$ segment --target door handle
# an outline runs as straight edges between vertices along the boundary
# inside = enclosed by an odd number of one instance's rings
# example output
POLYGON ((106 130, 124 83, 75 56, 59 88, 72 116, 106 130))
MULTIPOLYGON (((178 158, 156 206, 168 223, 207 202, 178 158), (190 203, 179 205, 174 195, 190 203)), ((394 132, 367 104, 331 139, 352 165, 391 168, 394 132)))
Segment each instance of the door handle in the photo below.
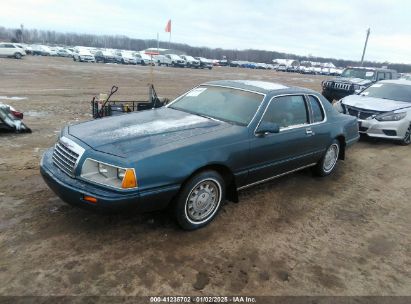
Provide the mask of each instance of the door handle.
POLYGON ((314 133, 311 128, 306 128, 306 135, 310 135, 308 136, 314 135, 314 133))

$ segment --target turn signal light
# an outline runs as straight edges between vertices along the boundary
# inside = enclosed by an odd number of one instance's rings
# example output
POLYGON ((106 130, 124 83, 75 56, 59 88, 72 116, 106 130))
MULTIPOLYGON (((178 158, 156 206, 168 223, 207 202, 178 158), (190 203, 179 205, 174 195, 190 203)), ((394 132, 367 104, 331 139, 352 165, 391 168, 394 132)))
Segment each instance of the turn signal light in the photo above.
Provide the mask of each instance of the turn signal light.
POLYGON ((122 183, 122 188, 126 189, 129 188, 136 188, 137 186, 137 182, 134 170, 132 169, 127 169, 124 175, 124 177, 122 183))
POLYGON ((94 197, 88 196, 84 196, 83 199, 88 202, 95 204, 97 203, 97 199, 94 197))

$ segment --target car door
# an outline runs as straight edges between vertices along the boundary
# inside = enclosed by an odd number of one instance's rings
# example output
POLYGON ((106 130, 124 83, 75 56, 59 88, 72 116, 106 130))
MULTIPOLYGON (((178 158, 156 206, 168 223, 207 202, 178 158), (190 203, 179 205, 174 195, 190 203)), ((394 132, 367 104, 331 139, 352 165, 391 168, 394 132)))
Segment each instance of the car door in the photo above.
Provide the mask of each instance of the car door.
POLYGON ((5 44, 0 44, 0 56, 6 56, 7 54, 7 52, 5 44))
POLYGON ((14 45, 10 44, 5 43, 7 44, 2 44, 0 54, 3 56, 10 56, 14 55, 15 51, 15 49, 14 45))
POLYGON ((311 153, 311 156, 309 156, 309 162, 317 162, 323 155, 330 142, 331 135, 329 126, 327 123, 327 119, 325 110, 319 97, 313 94, 309 94, 305 96, 309 106, 310 118, 310 127, 308 128, 310 135, 310 139, 307 143, 307 148, 309 153, 311 153))
POLYGON ((311 148, 310 143, 312 135, 310 124, 309 108, 306 100, 302 94, 273 97, 270 102, 263 115, 260 122, 268 122, 278 124, 280 128, 279 133, 273 133, 262 135, 252 134, 250 141, 250 166, 247 183, 249 184, 304 167, 310 165, 311 157, 310 153, 311 148))

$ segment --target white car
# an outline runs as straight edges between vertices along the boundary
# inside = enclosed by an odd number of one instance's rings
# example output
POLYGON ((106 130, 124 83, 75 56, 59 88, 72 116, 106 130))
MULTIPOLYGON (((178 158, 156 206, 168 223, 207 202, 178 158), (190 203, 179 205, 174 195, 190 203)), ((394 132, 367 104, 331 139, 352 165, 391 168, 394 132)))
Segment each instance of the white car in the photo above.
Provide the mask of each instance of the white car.
POLYGON ((357 117, 359 124, 359 132, 372 137, 384 138, 398 141, 401 145, 409 145, 411 142, 410 136, 411 132, 411 80, 383 80, 372 85, 357 95, 352 95, 345 97, 335 104, 336 109, 343 113, 357 117))
POLYGON ((186 61, 187 68, 188 67, 199 68, 200 66, 200 61, 191 56, 185 55, 181 55, 180 57, 186 61))
POLYGON ((21 48, 11 43, 0 43, 0 56, 5 57, 13 57, 17 59, 21 59, 22 57, 26 55, 26 52, 21 48))
POLYGON ((118 53, 121 55, 121 63, 124 64, 131 64, 136 65, 137 63, 137 59, 134 55, 134 52, 130 51, 122 51, 118 53))
POLYGON ((136 52, 134 54, 135 59, 136 57, 137 64, 146 65, 154 65, 154 63, 150 56, 144 53, 136 52))
POLYGON ((168 54, 165 56, 171 60, 171 65, 175 67, 185 67, 187 62, 178 55, 174 54, 168 54))
POLYGON ((73 61, 86 62, 95 62, 95 58, 88 49, 77 49, 73 54, 73 61))
POLYGON ((164 55, 154 55, 153 58, 154 62, 157 63, 158 66, 164 65, 167 66, 171 65, 172 60, 164 55))

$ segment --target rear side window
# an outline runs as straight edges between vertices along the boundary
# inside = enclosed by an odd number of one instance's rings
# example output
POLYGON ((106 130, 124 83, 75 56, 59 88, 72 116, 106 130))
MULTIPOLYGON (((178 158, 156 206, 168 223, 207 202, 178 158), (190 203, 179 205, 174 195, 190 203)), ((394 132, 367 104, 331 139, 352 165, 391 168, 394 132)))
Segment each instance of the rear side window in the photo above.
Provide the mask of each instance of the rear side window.
POLYGON ((303 96, 299 95, 293 96, 283 96, 274 98, 271 102, 267 109, 266 113, 264 114, 263 121, 271 122, 278 124, 281 128, 285 128, 294 126, 299 125, 308 124, 308 113, 306 105, 303 96))
POLYGON ((311 95, 309 95, 309 101, 311 108, 312 112, 312 116, 313 120, 314 123, 323 121, 324 119, 324 113, 319 101, 317 98, 311 95))

